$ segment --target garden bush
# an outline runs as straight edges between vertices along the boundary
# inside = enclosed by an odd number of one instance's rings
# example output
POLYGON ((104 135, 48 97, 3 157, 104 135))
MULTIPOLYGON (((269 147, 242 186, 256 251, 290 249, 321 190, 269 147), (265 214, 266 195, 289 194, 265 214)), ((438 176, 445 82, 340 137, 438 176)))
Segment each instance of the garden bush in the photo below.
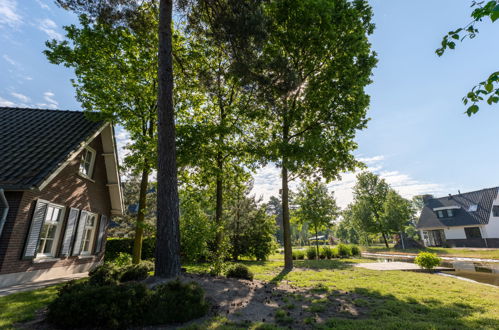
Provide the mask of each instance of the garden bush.
POLYGON ((111 262, 116 266, 121 267, 126 266, 132 263, 132 258, 131 254, 123 252, 119 252, 118 256, 113 260, 111 262))
POLYGON ((89 272, 89 280, 88 280, 90 284, 95 286, 114 285, 118 284, 120 279, 121 274, 120 272, 120 268, 112 264, 106 263, 102 265, 97 267, 89 272))
POLYGON ((205 315, 208 309, 208 305, 205 299, 204 291, 196 282, 187 283, 183 283, 177 280, 158 285, 153 292, 150 300, 149 309, 146 315, 147 324, 163 324, 177 322, 185 322, 205 315))
POLYGON ((338 258, 340 257, 339 253, 338 248, 339 247, 335 246, 331 248, 332 252, 332 258, 338 258))
POLYGON ((295 250, 294 252, 293 250, 292 257, 293 255, 293 260, 303 260, 305 257, 305 252, 301 250, 295 250))
POLYGON ((351 255, 354 256, 360 256, 361 254, 360 248, 356 245, 351 245, 350 247, 351 251, 351 255))
POLYGON ((321 252, 325 257, 325 258, 329 259, 333 258, 333 249, 329 246, 323 246, 321 252))
POLYGON ((249 280, 253 281, 253 274, 249 269, 249 268, 243 265, 239 264, 229 267, 229 268, 226 273, 226 276, 232 278, 236 278, 249 280))
POLYGON ((131 265, 129 265, 124 267, 119 270, 120 274, 119 278, 120 282, 137 281, 141 281, 146 279, 150 270, 150 265, 144 262, 140 262, 142 263, 131 265))
POLYGON ((352 255, 351 247, 345 244, 339 244, 338 246, 337 244, 338 253, 340 257, 347 257, 352 255))
POLYGON ((317 254, 316 247, 312 247, 307 248, 306 253, 308 259, 311 260, 315 260, 317 256, 317 254))
POLYGON ((99 286, 93 285, 88 282, 80 283, 71 282, 65 285, 60 291, 58 296, 53 302, 49 304, 47 318, 49 322, 59 327, 64 328, 100 327, 101 328, 124 328, 144 323, 143 316, 149 307, 148 305, 150 293, 145 284, 135 283, 130 283, 122 285, 111 285, 99 286))
POLYGON ((421 267, 427 270, 431 270, 439 265, 440 265, 441 259, 436 254, 427 252, 420 252, 415 259, 415 263, 421 267))

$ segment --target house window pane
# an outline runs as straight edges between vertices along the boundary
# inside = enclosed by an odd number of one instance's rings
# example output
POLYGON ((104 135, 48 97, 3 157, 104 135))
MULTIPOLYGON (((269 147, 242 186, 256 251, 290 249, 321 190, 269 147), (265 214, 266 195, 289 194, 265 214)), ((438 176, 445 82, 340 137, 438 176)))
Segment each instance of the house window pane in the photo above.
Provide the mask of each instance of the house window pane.
POLYGON ((58 207, 54 205, 49 205, 46 212, 45 216, 45 220, 40 233, 40 238, 38 246, 37 253, 46 256, 55 256, 55 250, 57 246, 57 238, 60 227, 61 221, 62 207, 58 207))
POLYGON ((444 216, 443 211, 438 211, 437 214, 438 218, 443 218, 444 216))
POLYGON ((92 173, 93 162, 95 158, 95 153, 94 151, 87 148, 82 153, 82 158, 80 164, 80 172, 86 176, 90 177, 92 173))
POLYGON ((466 236, 467 239, 478 238, 482 238, 481 234, 480 229, 479 227, 472 227, 468 228, 465 228, 465 232, 466 236))
POLYGON ((81 254, 86 255, 90 255, 92 251, 94 239, 96 219, 96 215, 92 214, 88 214, 86 219, 84 232, 83 236, 81 254))
POLYGON ((449 217, 453 217, 453 210, 452 209, 448 209, 447 212, 447 216, 449 217))
POLYGON ((493 215, 494 217, 498 217, 499 215, 499 205, 495 205, 494 207, 493 205, 493 215))

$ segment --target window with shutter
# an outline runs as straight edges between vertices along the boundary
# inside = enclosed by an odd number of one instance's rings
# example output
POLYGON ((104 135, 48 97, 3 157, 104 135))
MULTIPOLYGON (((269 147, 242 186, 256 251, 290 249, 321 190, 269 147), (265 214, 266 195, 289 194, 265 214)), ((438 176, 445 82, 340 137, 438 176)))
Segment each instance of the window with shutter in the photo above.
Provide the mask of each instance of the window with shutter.
POLYGON ((100 220, 99 227, 97 242, 95 252, 98 253, 102 251, 106 229, 107 229, 108 219, 107 221, 107 216, 103 215, 102 215, 100 220))
POLYGON ((60 255, 66 257, 70 255, 71 251, 71 247, 74 240, 78 221, 79 210, 75 208, 71 208, 69 214, 64 235, 61 250, 60 255))
POLYGON ((85 211, 81 211, 76 232, 75 239, 73 247, 73 250, 71 254, 72 256, 76 256, 80 255, 83 236, 86 220, 88 214, 89 213, 85 211))
POLYGON ((45 216, 48 205, 47 201, 38 200, 36 204, 27 238, 23 255, 23 258, 27 259, 31 259, 35 258, 38 246, 39 239, 45 216))

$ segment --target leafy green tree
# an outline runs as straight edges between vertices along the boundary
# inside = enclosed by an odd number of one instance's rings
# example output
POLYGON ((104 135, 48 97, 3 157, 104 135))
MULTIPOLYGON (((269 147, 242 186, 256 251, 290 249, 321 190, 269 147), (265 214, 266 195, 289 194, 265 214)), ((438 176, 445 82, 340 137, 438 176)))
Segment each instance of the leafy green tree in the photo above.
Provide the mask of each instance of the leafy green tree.
POLYGON ((372 12, 366 1, 326 0, 286 0, 265 2, 263 7, 265 31, 266 35, 254 43, 256 50, 251 58, 245 57, 245 63, 239 63, 237 69, 247 82, 255 86, 261 106, 257 114, 261 126, 266 128, 268 135, 255 150, 264 161, 274 162, 281 170, 282 184, 282 199, 283 233, 286 269, 291 269, 293 264, 291 242, 289 200, 289 182, 298 177, 321 176, 327 180, 337 179, 341 171, 354 169, 358 164, 351 153, 356 147, 354 140, 355 133, 366 126, 366 111, 369 104, 369 97, 363 90, 369 83, 372 70, 376 63, 375 54, 371 51, 368 36, 373 32, 374 26, 371 22, 372 12))
MULTIPOLYGON (((494 23, 499 17, 499 0, 483 1, 477 1, 473 0, 471 5, 474 9, 471 14, 472 21, 465 26, 449 32, 443 39, 441 43, 441 47, 436 50, 437 56, 442 56, 447 49, 455 49, 456 41, 462 41, 467 38, 471 39, 475 38, 479 31, 475 26, 484 19, 488 18, 494 23)), ((478 103, 486 98, 486 102, 490 105, 499 102, 499 70, 489 75, 487 79, 474 86, 470 92, 463 98, 464 105, 469 105, 466 112, 470 116, 478 112, 479 108, 478 103)))
POLYGON ((401 235, 401 239, 404 247, 403 235, 405 231, 406 226, 409 225, 414 216, 413 210, 413 206, 410 201, 404 198, 392 189, 390 189, 387 195, 383 205, 383 211, 381 217, 384 226, 389 233, 398 233, 401 235))
POLYGON ((308 224, 308 228, 313 230, 315 234, 315 238, 317 254, 319 257, 319 244, 317 239, 319 231, 323 231, 329 229, 340 211, 333 195, 329 193, 326 185, 319 181, 303 182, 298 192, 296 202, 298 207, 295 211, 293 216, 299 224, 308 224))
POLYGON ((74 68, 76 77, 72 82, 75 88, 77 100, 81 102, 83 108, 88 114, 103 113, 107 119, 121 125, 130 135, 131 142, 127 147, 131 152, 125 159, 125 165, 135 174, 140 173, 141 179, 138 201, 133 258, 133 263, 138 263, 140 259, 146 212, 146 193, 149 177, 156 164, 157 116, 157 78, 156 74, 157 58, 157 24, 156 13, 153 7, 144 6, 137 8, 134 24, 129 27, 122 26, 114 27, 104 23, 94 22, 85 15, 79 16, 80 28, 75 25, 66 26, 66 40, 61 41, 53 40, 46 43, 47 48, 44 52, 51 63, 74 68))
POLYGON ((374 173, 366 172, 362 172, 357 175, 357 182, 353 190, 354 198, 354 202, 352 206, 353 217, 358 225, 365 231, 369 233, 380 233, 382 236, 386 247, 389 247, 387 239, 388 231, 384 224, 382 216, 384 211, 384 204, 390 188, 386 181, 374 173))

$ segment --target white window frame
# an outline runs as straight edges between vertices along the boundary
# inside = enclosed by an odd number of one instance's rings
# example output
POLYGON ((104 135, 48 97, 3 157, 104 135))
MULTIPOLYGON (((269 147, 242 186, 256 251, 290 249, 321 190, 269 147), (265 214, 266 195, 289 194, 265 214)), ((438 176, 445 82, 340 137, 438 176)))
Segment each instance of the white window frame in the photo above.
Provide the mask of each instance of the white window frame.
POLYGON ((84 251, 85 242, 87 237, 87 229, 90 227, 86 224, 85 225, 83 229, 83 234, 81 243, 80 254, 82 256, 88 256, 92 255, 92 252, 94 248, 95 240, 95 235, 97 230, 98 214, 86 211, 87 215, 84 220, 87 221, 89 217, 94 217, 93 227, 92 225, 90 228, 92 228, 89 241, 89 247, 88 251, 84 251))
POLYGON ((65 218, 65 206, 49 202, 44 200, 39 200, 42 202, 48 204, 45 212, 42 226, 40 230, 40 235, 38 239, 37 252, 39 248, 42 240, 41 234, 45 225, 47 221, 47 214, 50 208, 59 209, 59 213, 58 218, 56 232, 54 236, 52 245, 51 249, 49 253, 36 253, 35 259, 40 259, 55 258, 56 256, 57 249, 59 245, 59 241, 63 223, 65 218))
POLYGON ((82 153, 82 155, 80 159, 79 170, 80 175, 81 175, 87 178, 91 179, 93 174, 94 166, 96 158, 96 153, 95 149, 94 149, 89 146, 88 146, 86 147, 85 147, 82 153), (82 166, 85 159, 84 157, 87 155, 87 151, 91 153, 91 158, 89 166, 88 173, 84 173, 82 170, 82 166))

